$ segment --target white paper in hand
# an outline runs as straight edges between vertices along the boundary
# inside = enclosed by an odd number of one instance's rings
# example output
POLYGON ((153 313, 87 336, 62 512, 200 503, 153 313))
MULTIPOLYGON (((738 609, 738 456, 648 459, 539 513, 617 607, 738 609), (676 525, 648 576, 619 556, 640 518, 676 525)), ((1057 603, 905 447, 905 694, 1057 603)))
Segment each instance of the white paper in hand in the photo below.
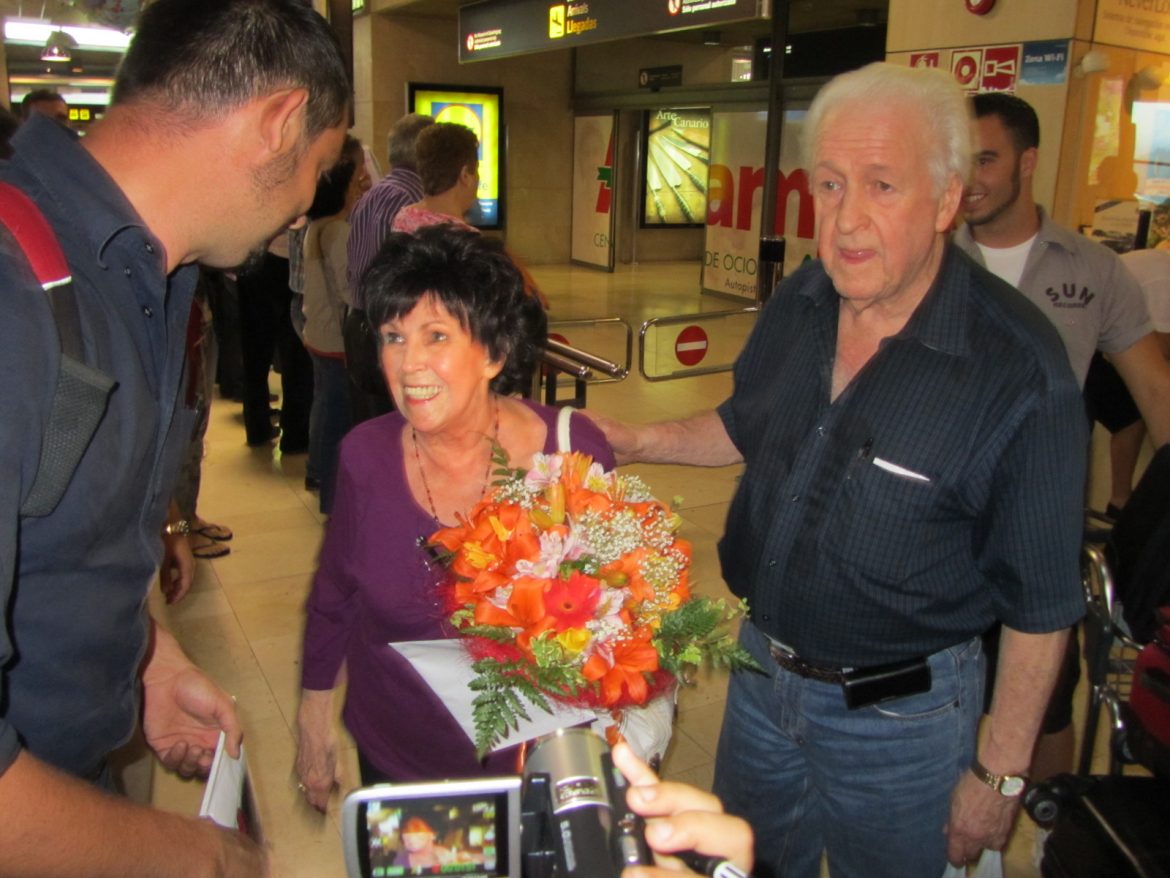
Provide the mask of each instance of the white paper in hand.
POLYGON ((240 745, 239 758, 232 758, 225 749, 225 735, 221 730, 198 816, 208 818, 220 826, 239 830, 259 842, 263 841, 258 811, 248 770, 244 745, 240 745))
MULTIPOLYGON (((475 676, 471 659, 460 639, 441 639, 439 640, 399 642, 388 645, 403 655, 441 700, 471 741, 475 742, 475 728, 472 702, 477 693, 468 687, 475 676)), ((593 710, 565 706, 550 699, 554 712, 550 714, 521 696, 531 720, 520 719, 518 730, 509 729, 507 735, 493 747, 493 752, 564 728, 591 722, 597 717, 593 710)))

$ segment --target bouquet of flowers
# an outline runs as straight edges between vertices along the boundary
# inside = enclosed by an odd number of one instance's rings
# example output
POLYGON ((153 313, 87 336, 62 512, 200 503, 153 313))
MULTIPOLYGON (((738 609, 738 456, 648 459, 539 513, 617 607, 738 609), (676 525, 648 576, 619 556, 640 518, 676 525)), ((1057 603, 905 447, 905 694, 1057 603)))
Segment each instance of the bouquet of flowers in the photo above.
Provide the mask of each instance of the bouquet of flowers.
POLYGON ((746 607, 692 596, 689 585, 690 545, 676 536, 681 519, 653 496, 638 477, 607 472, 587 455, 573 452, 536 456, 531 470, 512 469, 498 448, 495 486, 457 527, 440 529, 429 540, 451 572, 448 590, 452 624, 459 630, 474 661, 473 706, 477 750, 486 754, 521 718, 530 719, 520 696, 551 713, 550 701, 614 712, 644 703, 702 664, 734 670, 759 667, 728 633, 727 624, 746 612, 746 607))

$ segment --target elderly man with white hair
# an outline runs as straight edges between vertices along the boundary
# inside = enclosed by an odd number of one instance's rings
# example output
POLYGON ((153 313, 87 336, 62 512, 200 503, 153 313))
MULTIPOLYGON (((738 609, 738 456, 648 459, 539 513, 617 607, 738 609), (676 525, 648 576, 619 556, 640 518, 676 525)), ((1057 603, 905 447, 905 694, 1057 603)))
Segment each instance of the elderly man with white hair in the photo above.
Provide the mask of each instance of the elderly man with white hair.
POLYGON ((756 831, 757 874, 817 877, 823 852, 833 876, 940 876, 946 864, 972 861, 983 848, 1002 848, 1016 815, 1036 734, 1071 625, 1082 613, 1077 564, 1086 426, 1078 389, 1057 334, 1035 307, 947 242, 969 168, 971 120, 962 94, 951 78, 936 72, 878 63, 835 78, 820 91, 805 120, 806 148, 817 213, 819 257, 786 279, 769 302, 735 367, 733 394, 718 409, 681 421, 638 426, 601 421, 620 459, 712 465, 746 462, 720 545, 721 570, 732 591, 751 604, 740 638, 767 671, 735 675, 730 685, 715 771, 715 792, 756 831), (982 700, 981 632, 998 619, 1004 625, 999 682, 983 743, 975 745, 982 700))

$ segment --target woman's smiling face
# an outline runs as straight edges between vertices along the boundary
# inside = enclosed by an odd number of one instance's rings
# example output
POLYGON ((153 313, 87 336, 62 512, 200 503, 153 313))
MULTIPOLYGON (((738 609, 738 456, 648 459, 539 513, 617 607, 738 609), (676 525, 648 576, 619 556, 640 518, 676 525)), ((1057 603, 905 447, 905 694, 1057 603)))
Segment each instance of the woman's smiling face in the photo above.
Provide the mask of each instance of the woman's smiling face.
POLYGON ((379 330, 383 373, 396 406, 415 430, 424 435, 467 426, 480 406, 488 404, 490 383, 503 365, 492 360, 486 348, 474 339, 457 316, 453 314, 433 295, 426 295, 403 317, 383 323, 379 330))

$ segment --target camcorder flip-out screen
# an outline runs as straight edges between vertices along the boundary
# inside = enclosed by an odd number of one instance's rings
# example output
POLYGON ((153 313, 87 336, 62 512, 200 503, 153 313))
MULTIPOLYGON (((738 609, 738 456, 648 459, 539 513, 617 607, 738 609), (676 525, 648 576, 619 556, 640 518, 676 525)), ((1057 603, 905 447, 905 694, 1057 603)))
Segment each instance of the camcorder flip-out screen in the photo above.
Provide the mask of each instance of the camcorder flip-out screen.
POLYGON ((472 878, 520 878, 520 777, 380 785, 358 789, 346 798, 341 812, 347 870, 349 878, 384 878, 403 875, 457 875, 472 878))

